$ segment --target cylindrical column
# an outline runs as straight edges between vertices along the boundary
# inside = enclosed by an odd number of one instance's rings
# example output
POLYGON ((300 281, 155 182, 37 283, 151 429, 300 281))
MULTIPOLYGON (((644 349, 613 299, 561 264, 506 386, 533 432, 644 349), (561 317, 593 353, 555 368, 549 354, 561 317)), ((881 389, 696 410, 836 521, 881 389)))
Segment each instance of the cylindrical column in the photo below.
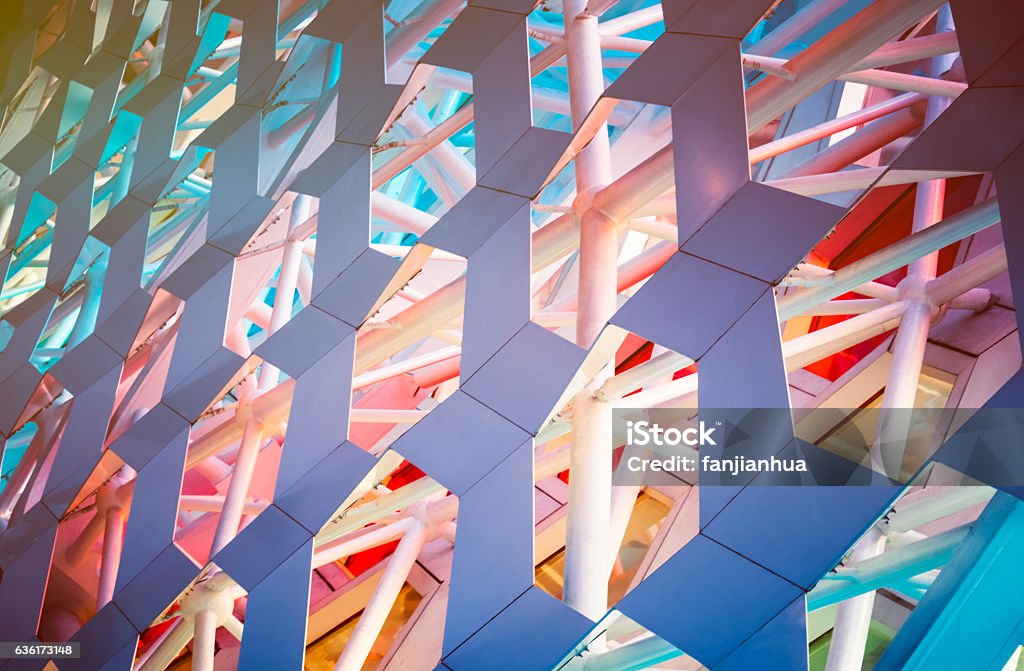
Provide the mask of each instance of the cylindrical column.
POLYGON ((192 669, 199 671, 213 671, 214 665, 216 631, 232 614, 235 599, 242 595, 242 591, 227 574, 215 571, 202 578, 185 593, 179 602, 182 619, 193 632, 192 669))
POLYGON ((910 301, 907 305, 893 343, 891 365, 884 394, 877 439, 873 448, 872 460, 877 469, 894 478, 899 478, 904 454, 903 444, 909 434, 911 410, 914 405, 933 313, 931 307, 924 301, 910 301))
POLYGON ((8 231, 13 218, 17 188, 17 184, 19 180, 16 176, 12 185, 5 189, 0 194, 0 238, 6 237, 8 231))
POLYGON ((416 561, 419 554, 429 535, 429 530, 425 524, 419 523, 403 536, 382 574, 370 599, 359 618, 350 638, 333 670, 335 671, 359 671, 363 666, 392 608, 416 561))
POLYGON ((969 507, 989 501, 995 492, 990 488, 983 486, 960 486, 944 487, 940 486, 923 489, 918 497, 905 496, 895 506, 894 510, 880 526, 887 534, 908 532, 937 520, 961 511, 969 507))
POLYGON ((437 26, 459 9, 462 4, 461 0, 441 0, 433 3, 421 3, 410 17, 406 18, 389 36, 389 42, 387 52, 387 64, 390 68, 397 63, 413 48, 417 45, 437 26))
MULTIPOLYGON (((641 489, 641 485, 621 485, 613 488, 611 499, 611 509, 609 525, 609 543, 608 547, 609 555, 609 572, 614 572, 620 549, 641 489)), ((624 453, 623 458, 627 457, 624 453)))
MULTIPOLYGON (((610 148, 606 126, 602 126, 587 147, 576 157, 575 166, 577 194, 576 214, 580 222, 579 289, 576 341, 587 348, 593 343, 607 319, 613 314, 616 306, 618 241, 616 223, 599 210, 590 207, 593 195, 611 181, 610 148)), ((565 20, 571 110, 574 129, 580 126, 604 90, 603 70, 597 17, 586 13, 586 2, 581 0, 567 0, 563 4, 565 20)))
MULTIPOLYGON (((611 507, 611 427, 610 404, 593 396, 610 374, 611 362, 602 372, 576 396, 573 402, 573 440, 570 450, 570 479, 564 579, 564 601, 594 621, 603 616, 607 608, 609 526, 611 507)), ((590 347, 616 308, 618 239, 616 223, 602 211, 593 207, 593 197, 612 180, 607 126, 602 126, 575 160, 576 190, 575 214, 580 224, 579 289, 576 328, 576 342, 584 347, 590 347)), ((597 16, 587 13, 586 0, 563 0, 571 117, 574 129, 578 129, 604 90, 603 70, 597 16)))
MULTIPOLYGON (((586 12, 586 2, 579 0, 563 0, 570 106, 573 128, 578 129, 604 91, 604 78, 597 16, 586 12)), ((595 134, 593 140, 578 154, 575 165, 578 192, 595 187, 603 187, 611 181, 610 146, 606 125, 595 134), (580 189, 580 182, 584 182, 584 188, 580 189)))
MULTIPOLYGON (((837 607, 835 623, 825 671, 848 671, 861 668, 876 592, 869 592, 843 602, 837 607)), ((885 536, 873 526, 851 555, 851 563, 857 563, 881 553, 885 544, 885 536)))
MULTIPOLYGON (((310 217, 312 206, 312 197, 301 193, 294 200, 292 204, 287 237, 282 253, 282 262, 278 277, 268 333, 273 334, 289 321, 292 315, 292 307, 302 261, 303 240, 294 238, 294 230, 310 217)), ((279 377, 279 369, 268 362, 263 362, 259 380, 259 390, 263 391, 276 385, 279 377)))
POLYGON ((421 479, 386 494, 368 503, 364 503, 349 510, 341 517, 328 524, 316 537, 316 549, 321 549, 326 545, 368 525, 379 521, 395 511, 399 511, 421 500, 429 500, 444 494, 445 489, 427 477, 421 479))
POLYGON ((1007 259, 1004 245, 997 245, 965 262, 934 280, 930 281, 927 286, 928 297, 935 304, 939 305, 949 302, 952 307, 970 308, 979 312, 992 304, 992 294, 987 290, 977 288, 983 283, 1007 270, 1007 259))
POLYGON ((178 619, 164 634, 142 657, 135 671, 164 671, 186 646, 192 637, 193 631, 191 624, 182 619, 178 619))
POLYGON ((792 339, 783 343, 783 356, 785 357, 787 370, 795 370, 834 354, 874 336, 888 331, 897 326, 901 319, 906 306, 900 301, 882 307, 792 339))
MULTIPOLYGON (((904 446, 910 430, 910 409, 914 407, 930 326, 936 308, 927 298, 927 283, 936 277, 938 255, 937 251, 915 259, 908 264, 907 276, 901 284, 900 290, 908 305, 893 344, 892 361, 883 399, 878 435, 873 451, 872 461, 881 465, 890 476, 899 478, 904 452, 904 446)), ((919 233, 933 226, 942 219, 945 190, 945 179, 920 182, 916 191, 912 233, 919 233)), ((925 124, 930 125, 948 105, 948 101, 938 97, 931 97, 926 105, 925 124)), ((954 57, 948 54, 933 58, 931 65, 931 75, 938 77, 951 67, 954 57)), ((936 33, 953 30, 951 12, 946 5, 939 11, 936 21, 936 33)))
POLYGON ((70 544, 65 552, 65 558, 71 564, 77 564, 81 562, 103 532, 105 528, 106 520, 102 514, 96 513, 85 526, 73 542, 70 544))
MULTIPOLYGON (((125 465, 106 483, 98 490, 96 499, 97 505, 96 519, 102 519, 104 524, 102 555, 97 593, 97 611, 111 601, 113 597, 123 546, 125 515, 124 502, 130 498, 134 485, 135 471, 129 466, 125 465)), ((136 421, 141 412, 144 413, 144 408, 135 412, 136 421)))
POLYGON ((115 505, 107 509, 105 515, 105 525, 103 541, 102 559, 97 597, 97 611, 111 601, 113 596, 123 543, 124 511, 120 505, 115 505))
POLYGON ((197 612, 194 618, 194 637, 191 667, 193 671, 213 671, 214 667, 215 643, 217 624, 217 614, 212 610, 203 609, 197 612))
POLYGON ((576 342, 584 347, 589 347, 598 336, 607 319, 611 317, 616 308, 618 239, 615 223, 596 210, 588 210, 582 215, 579 263, 579 284, 576 325, 577 329, 576 342))
POLYGON ((607 376, 599 376, 574 397, 572 419, 573 441, 570 448, 568 518, 564 575, 564 601, 594 621, 603 616, 607 609, 608 558, 612 481, 612 436, 611 407, 609 402, 595 398, 595 392, 603 383, 607 376))
POLYGON ((211 548, 211 558, 234 538, 237 533, 244 510, 245 502, 262 442, 263 436, 261 424, 254 420, 249 420, 246 424, 234 466, 232 475, 211 548))
MULTIPOLYGON (((877 436, 871 451, 873 467, 899 479, 910 427, 910 414, 915 402, 930 326, 936 308, 927 300, 926 283, 935 278, 938 250, 909 262, 907 276, 900 285, 900 295, 906 307, 893 344, 891 365, 884 393, 877 436)), ((870 592, 839 604, 826 671, 859 671, 862 666, 874 600, 874 592, 870 592)), ((913 233, 919 233, 939 222, 943 215, 944 180, 933 180, 918 184, 912 228, 913 233)), ((884 549, 885 537, 874 526, 854 549, 854 559, 859 562, 881 554, 884 549)), ((948 103, 943 98, 932 97, 926 106, 925 126, 935 120, 948 103)), ((936 33, 953 29, 951 13, 947 5, 940 9, 936 21, 936 33)), ((939 76, 948 69, 952 61, 951 55, 934 58, 931 65, 932 75, 939 76)))

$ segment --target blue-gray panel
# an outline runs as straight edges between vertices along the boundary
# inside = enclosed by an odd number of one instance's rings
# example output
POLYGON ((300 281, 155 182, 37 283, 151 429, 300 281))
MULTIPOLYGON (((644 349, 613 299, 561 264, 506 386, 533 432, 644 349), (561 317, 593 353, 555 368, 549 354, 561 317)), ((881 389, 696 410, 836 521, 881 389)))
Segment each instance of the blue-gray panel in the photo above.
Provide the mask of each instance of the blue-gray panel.
MULTIPOLYGON (((174 385, 170 386, 170 373, 163 399, 164 403, 190 421, 195 422, 212 402, 218 399, 228 385, 239 373, 246 360, 225 346, 220 346, 213 351, 207 359, 198 362, 192 370, 176 380, 174 385)), ((171 365, 171 373, 176 368, 178 350, 176 349, 171 365)), ((182 361, 182 369, 190 367, 189 362, 182 361)))
MULTIPOLYGON (((108 266, 103 280, 104 288, 96 323, 104 322, 139 290, 142 284, 144 264, 149 232, 149 211, 140 219, 113 244, 110 251, 108 266)), ((133 334, 139 332, 137 327, 129 332, 133 334)))
POLYGON ((215 230, 211 230, 208 236, 209 244, 224 250, 234 255, 238 255, 245 251, 253 237, 261 228, 264 221, 276 205, 275 200, 261 196, 254 196, 244 203, 215 230))
POLYGON ((421 62, 468 72, 473 72, 501 40, 522 23, 522 17, 510 12, 496 11, 478 7, 467 7, 434 43, 422 58, 421 62))
POLYGON ((372 249, 367 249, 320 293, 313 300, 313 305, 334 316, 353 327, 359 327, 368 317, 372 316, 371 311, 401 264, 399 260, 372 249))
POLYGON ((0 584, 0 602, 4 603, 4 608, 0 609, 0 639, 13 642, 30 640, 35 637, 49 573, 57 532, 56 523, 50 529, 34 539, 31 546, 19 553, 19 557, 6 565, 0 584))
MULTIPOLYGON (((999 199, 999 207, 1002 220, 1002 233, 1009 271, 1009 278, 1013 296, 1024 296, 1024 190, 1017 187, 1024 182, 1024 145, 1015 151, 993 172, 997 188, 1001 187, 999 199)), ((1020 327, 1024 320, 1024 315, 1016 312, 1019 339, 1024 332, 1020 327)), ((1022 392, 1017 407, 1024 407, 1024 392, 1022 392)))
MULTIPOLYGON (((761 474, 726 506, 701 532, 739 553, 808 590, 826 573, 831 570, 856 539, 886 511, 902 489, 882 479, 875 485, 816 486, 811 484, 789 486, 769 484, 772 474, 761 474)), ((799 456, 814 460, 808 469, 824 473, 831 465, 843 469, 842 458, 813 446, 806 446, 799 456)), ((782 456, 797 456, 788 448, 782 456)), ((867 471, 857 466, 856 471, 867 471)))
MULTIPOLYGON (((186 301, 181 317, 165 388, 173 392, 186 383, 192 384, 203 377, 202 371, 210 368, 209 358, 223 347, 227 325, 227 313, 232 285, 234 264, 229 255, 208 245, 204 247, 173 273, 162 287, 186 301), (200 262, 190 262, 200 256, 200 262)), ((196 394, 182 391, 181 407, 195 407, 196 394)), ((180 407, 165 396, 165 401, 180 412, 180 407)), ((193 416, 188 412, 182 412, 188 417, 193 416)), ((213 399, 208 397, 206 403, 213 399)))
POLYGON ((38 540, 48 534, 57 524, 57 518, 43 505, 37 504, 15 519, 0 535, 0 569, 6 570, 25 552, 32 548, 38 540))
MULTIPOLYGON (((967 0, 953 0, 949 3, 956 28, 958 45, 961 53, 967 82, 972 85, 976 84, 990 86, 994 84, 980 82, 993 67, 1013 55, 1012 48, 1020 43, 1020 28, 1016 22, 1002 20, 1007 14, 1019 8, 1013 0, 1002 0, 981 4, 967 0)), ((1011 68, 1018 71, 1018 77, 1001 85, 1020 85, 1019 66, 1011 68)))
MULTIPOLYGON (((27 360, 34 349, 56 303, 57 294, 46 290, 40 290, 5 314, 4 319, 9 325, 14 327, 14 331, 0 355, 0 380, 4 380, 17 370, 27 360)), ((7 390, 10 385, 4 384, 4 394, 9 393, 7 390)))
POLYGON ((266 508, 235 537, 232 541, 210 560, 227 573, 246 591, 250 591, 293 553, 314 535, 275 506, 271 505, 266 508))
POLYGON ((266 669, 303 669, 306 638, 306 621, 309 607, 311 569, 313 542, 311 538, 253 589, 248 594, 245 616, 245 625, 238 664, 238 671, 266 669))
POLYGON ((347 2, 329 2, 322 11, 316 13, 316 17, 302 33, 308 35, 336 42, 344 42, 348 40, 354 30, 367 15, 370 11, 379 10, 380 4, 377 0, 351 0, 347 2))
POLYGON ((126 585, 148 566, 165 548, 173 539, 177 526, 177 514, 188 440, 188 431, 182 431, 177 435, 169 439, 166 444, 138 474, 135 480, 129 516, 125 533, 122 554, 117 576, 116 588, 120 589, 126 585))
POLYGON ((533 584, 534 568, 533 543, 534 528, 533 443, 529 440, 460 497, 458 523, 444 632, 443 657, 460 645, 533 584))
POLYGON ((59 668, 63 671, 130 671, 135 657, 138 633, 126 617, 113 603, 109 603, 92 617, 71 639, 80 643, 80 657, 76 659, 59 660, 59 668))
POLYGON ((666 0, 675 7, 673 14, 679 17, 666 22, 667 30, 675 32, 707 35, 728 36, 738 40, 746 36, 761 18, 775 3, 771 0, 729 0, 725 2, 718 0, 666 0))
POLYGON ((18 423, 23 411, 39 384, 43 380, 43 376, 33 364, 27 361, 0 383, 0 428, 0 434, 9 435, 18 427, 18 423))
POLYGON ((623 598, 617 606, 621 612, 707 666, 714 667, 767 622, 803 593, 799 588, 704 536, 698 535, 623 598))
POLYGON ((119 368, 122 362, 120 357, 109 346, 96 336, 90 336, 77 345, 49 369, 49 373, 71 394, 78 396, 115 368, 119 368))
POLYGON ((684 253, 678 253, 668 260, 626 304, 621 307, 611 319, 611 323, 691 358, 700 358, 768 288, 767 284, 753 278, 684 253), (715 286, 715 291, 706 291, 707 286, 715 286))
MULTIPOLYGON (((93 198, 92 169, 85 165, 84 181, 78 185, 64 198, 57 202, 59 206, 56 218, 51 250, 46 272, 46 285, 55 291, 64 291, 68 286, 72 270, 82 251, 89 229, 89 215, 93 198)), ((72 156, 64 165, 76 164, 84 165, 72 156)))
POLYGON ((569 134, 544 128, 530 127, 498 161, 494 166, 478 179, 479 185, 534 199, 538 194, 556 165, 565 152, 572 138, 569 134))
POLYGON ((119 360, 118 364, 74 399, 61 441, 44 489, 44 502, 57 514, 63 514, 83 485, 102 454, 110 416, 121 375, 121 365, 119 360))
POLYGON ((719 664, 713 667, 712 671, 748 671, 752 669, 775 669, 789 671, 804 671, 808 670, 807 612, 805 598, 801 595, 719 664))
POLYGON ((767 290, 754 304, 714 345, 700 361, 698 393, 698 405, 703 408, 790 408, 788 380, 782 350, 781 337, 773 291, 767 290), (757 384, 737 384, 737 380, 757 380, 757 384))
POLYGON ((348 423, 351 400, 349 391, 355 341, 354 333, 344 340, 314 366, 296 380, 289 416, 289 428, 283 444, 275 491, 283 492, 345 440, 348 430, 348 423))
POLYGON ((536 434, 548 416, 556 409, 555 404, 563 394, 586 356, 586 351, 565 339, 530 321, 463 385, 463 389, 475 398, 532 434, 536 434))
MULTIPOLYGON (((276 45, 278 37, 278 0, 249 0, 244 3, 239 3, 236 15, 243 20, 243 27, 246 38, 242 42, 240 53, 238 78, 236 86, 240 96, 245 94, 257 81, 262 73, 274 64, 276 57, 276 45)), ((220 9, 227 3, 222 3, 220 9)))
POLYGON ((430 228, 419 240, 423 243, 468 258, 487 240, 529 202, 526 198, 478 186, 470 191, 430 228))
MULTIPOLYGON (((730 40, 728 45, 709 66, 707 73, 685 91, 672 105, 672 130, 674 141, 688 148, 685 152, 673 153, 674 178, 676 187, 676 207, 679 243, 683 243, 740 189, 749 182, 750 174, 743 80, 738 43, 730 40)), ((677 36, 683 40, 708 40, 692 36, 677 36)))
POLYGON ((346 142, 333 142, 322 154, 293 181, 290 187, 294 192, 315 196, 320 196, 332 188, 346 172, 365 158, 367 151, 366 147, 346 142))
MULTIPOLYGON (((304 526, 310 533, 315 534, 328 522, 343 502, 375 465, 376 461, 371 455, 352 443, 345 442, 312 468, 288 489, 275 496, 275 505, 292 518, 304 526)), ((291 449, 303 449, 300 444, 291 449)))
POLYGON ((126 585, 115 592, 114 602, 140 632, 145 630, 160 613, 189 585, 199 572, 199 568, 173 543, 169 543, 162 552, 126 585))
MULTIPOLYGON (((208 233, 218 230, 243 210, 252 199, 257 196, 259 177, 262 115, 256 110, 236 105, 230 114, 222 116, 220 120, 231 121, 231 126, 224 129, 227 134, 224 140, 214 146, 217 165, 217 185, 211 190, 208 218, 208 233)), ((237 245, 237 236, 231 241, 237 245)))
POLYGON ((531 587, 495 617, 479 632, 443 659, 444 664, 453 671, 490 671, 496 668, 496 660, 501 660, 499 668, 516 669, 552 669, 575 643, 583 637, 594 625, 591 621, 536 587, 531 587))
POLYGON ((123 461, 139 472, 171 442, 183 438, 187 441, 190 426, 186 420, 162 403, 149 410, 135 422, 109 446, 123 461))
POLYGON ((360 18, 352 17, 353 28, 344 43, 344 49, 348 56, 340 73, 336 117, 336 139, 369 146, 373 144, 385 128, 388 119, 402 92, 402 86, 388 86, 386 80, 383 6, 369 7, 360 18))
POLYGON ((478 177, 487 174, 503 155, 509 151, 532 124, 531 100, 529 95, 522 95, 529 91, 531 75, 527 30, 525 17, 521 17, 520 23, 499 41, 491 45, 491 51, 480 63, 474 71, 473 97, 474 101, 475 147, 475 162, 478 177))
MULTIPOLYGON (((612 83, 605 92, 606 97, 636 101, 665 106, 670 106, 703 77, 723 54, 739 52, 736 40, 700 35, 663 34, 637 58, 630 68, 612 83), (673 63, 673 68, 666 68, 665 63, 673 63)), ((739 67, 738 53, 736 53, 735 64, 739 67)))
POLYGON ((767 282, 775 283, 791 271, 826 234, 835 227, 845 212, 843 208, 751 181, 745 185, 681 247, 684 251, 759 278, 767 282))
POLYGON ((1019 450, 1005 448, 1021 444, 1022 432, 1018 419, 1020 410, 1024 405, 1024 370, 1019 370, 983 406, 987 409, 1014 409, 1006 413, 1003 423, 997 426, 990 418, 994 415, 983 412, 976 413, 942 444, 931 459, 976 480, 1007 492, 1019 498, 1024 498, 1024 486, 1019 485, 1024 479, 1024 454, 1019 450), (979 431, 999 439, 986 441, 979 435, 979 431))
MULTIPOLYGON (((327 287, 368 249, 370 241, 371 204, 370 198, 372 158, 369 149, 365 149, 352 159, 354 164, 340 176, 334 184, 325 189, 321 195, 317 215, 317 245, 313 274, 312 295, 317 296, 327 287)), ((345 149, 346 155, 355 150, 345 149)))
POLYGON ((92 665, 80 667, 84 669, 98 669, 98 671, 130 671, 133 667, 138 646, 138 640, 131 640, 125 646, 109 657, 106 663, 100 666, 92 665))
POLYGON ((957 170, 982 172, 996 169, 1024 139, 1024 116, 1018 113, 1024 103, 1024 87, 996 87, 992 88, 969 88, 953 101, 948 108, 914 139, 912 143, 890 164, 893 169, 957 170), (989 131, 993 128, 999 128, 998 134, 989 131))
MULTIPOLYGON (((354 331, 353 327, 315 306, 310 306, 298 312, 276 332, 271 335, 255 350, 254 354, 269 362, 291 377, 298 378, 329 354, 342 341, 351 339, 354 331)), ((339 371, 336 379, 344 379, 351 374, 350 369, 339 371)))
MULTIPOLYGON (((146 291, 139 287, 96 327, 95 334, 106 343, 123 358, 130 353, 136 337, 154 298, 146 291)), ((101 312, 104 306, 101 302, 101 312)))
POLYGON ((531 226, 529 205, 525 203, 519 210, 469 257, 466 286, 466 299, 460 369, 460 379, 467 380, 530 320, 530 240, 531 226))
POLYGON ((529 436, 526 432, 461 391, 457 391, 395 441, 391 448, 413 463, 455 494, 461 495, 527 440, 529 436))

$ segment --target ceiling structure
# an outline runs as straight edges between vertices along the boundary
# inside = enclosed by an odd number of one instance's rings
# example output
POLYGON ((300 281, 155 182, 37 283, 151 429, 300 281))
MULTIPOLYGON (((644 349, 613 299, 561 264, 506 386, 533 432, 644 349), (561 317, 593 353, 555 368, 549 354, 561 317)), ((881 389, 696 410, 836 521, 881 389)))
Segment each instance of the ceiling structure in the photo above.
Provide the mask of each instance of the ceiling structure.
POLYGON ((24 3, 3 34, 0 145, 0 641, 78 641, 80 658, 9 662, 5 668, 113 669, 569 669, 1017 669, 1023 635, 1024 470, 1011 442, 966 456, 947 447, 964 419, 922 429, 909 412, 1024 407, 1021 350, 1012 292, 1024 290, 1024 9, 1009 0, 456 0, 62 0, 24 3), (621 482, 624 412, 678 408, 781 410, 784 428, 757 448, 848 466, 841 486, 783 486, 753 474, 726 484, 621 482))

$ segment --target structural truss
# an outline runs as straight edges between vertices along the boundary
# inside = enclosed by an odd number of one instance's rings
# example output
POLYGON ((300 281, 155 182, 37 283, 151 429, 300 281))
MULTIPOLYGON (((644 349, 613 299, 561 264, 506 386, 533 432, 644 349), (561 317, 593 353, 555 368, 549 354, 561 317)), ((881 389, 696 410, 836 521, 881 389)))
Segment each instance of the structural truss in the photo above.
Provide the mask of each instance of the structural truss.
POLYGON ((161 671, 165 669, 652 670, 1016 670, 1024 635, 1024 476, 1017 437, 966 459, 940 447, 963 420, 921 433, 900 411, 1024 408, 1024 378, 1012 291, 1024 292, 1024 8, 1018 0, 337 0, 37 0, 7 3, 0 57, 0 642, 75 642, 78 653, 0 662, 4 668, 161 671), (853 477, 889 476, 882 486, 765 486, 752 474, 727 486, 623 481, 622 412, 675 409, 773 409, 788 413, 784 435, 758 438, 764 447, 846 459, 853 477))

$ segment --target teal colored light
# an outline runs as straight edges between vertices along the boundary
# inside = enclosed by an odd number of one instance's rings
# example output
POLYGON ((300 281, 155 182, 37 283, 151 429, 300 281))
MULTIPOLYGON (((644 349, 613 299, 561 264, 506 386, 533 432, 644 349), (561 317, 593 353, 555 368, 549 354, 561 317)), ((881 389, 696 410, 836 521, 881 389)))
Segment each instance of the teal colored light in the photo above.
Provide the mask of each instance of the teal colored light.
POLYGON ((203 31, 197 51, 188 71, 190 75, 198 69, 220 45, 226 37, 232 17, 214 12, 209 17, 203 31))
POLYGON ((2 449, 2 458, 0 458, 0 493, 6 486, 10 477, 20 461, 37 431, 35 423, 29 423, 8 439, 2 449))

